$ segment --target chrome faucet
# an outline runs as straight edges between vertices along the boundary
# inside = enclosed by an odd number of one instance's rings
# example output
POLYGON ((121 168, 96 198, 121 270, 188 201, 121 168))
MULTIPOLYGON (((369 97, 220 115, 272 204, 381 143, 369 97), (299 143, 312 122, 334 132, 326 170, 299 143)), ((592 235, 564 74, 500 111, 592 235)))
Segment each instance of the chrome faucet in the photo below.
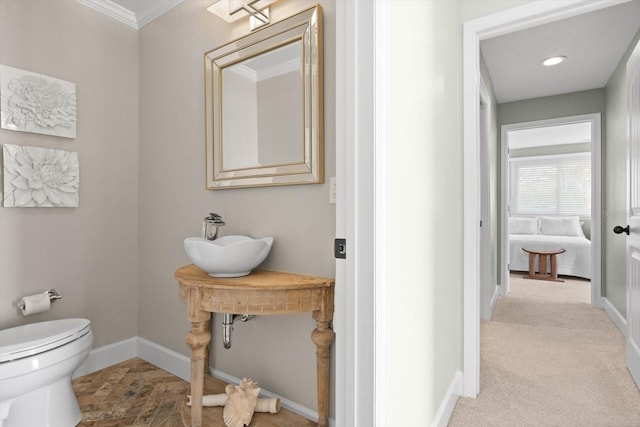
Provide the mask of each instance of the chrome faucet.
POLYGON ((216 213, 210 213, 210 215, 204 218, 203 222, 202 231, 202 238, 209 240, 215 240, 217 236, 218 231, 218 227, 226 225, 225 223, 220 215, 216 213))

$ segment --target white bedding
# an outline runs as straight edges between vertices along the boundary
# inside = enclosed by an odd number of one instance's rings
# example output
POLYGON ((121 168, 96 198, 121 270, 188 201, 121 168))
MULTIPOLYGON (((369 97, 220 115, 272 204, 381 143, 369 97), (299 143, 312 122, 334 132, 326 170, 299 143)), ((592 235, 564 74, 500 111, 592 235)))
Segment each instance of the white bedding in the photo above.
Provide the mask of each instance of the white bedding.
POLYGON ((522 247, 529 249, 550 250, 562 248, 566 249, 565 253, 557 255, 558 267, 558 274, 563 275, 575 276, 590 279, 591 277, 591 242, 584 237, 572 236, 560 236, 536 234, 527 235, 523 234, 510 234, 510 248, 509 269, 515 271, 528 271, 529 254, 523 251, 522 247))

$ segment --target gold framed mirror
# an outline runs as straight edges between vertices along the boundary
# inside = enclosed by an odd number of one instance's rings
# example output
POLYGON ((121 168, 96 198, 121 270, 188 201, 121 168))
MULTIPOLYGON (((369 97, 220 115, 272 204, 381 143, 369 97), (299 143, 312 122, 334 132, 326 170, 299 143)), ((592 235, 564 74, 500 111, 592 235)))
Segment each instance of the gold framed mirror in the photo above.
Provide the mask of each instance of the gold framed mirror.
POLYGON ((323 87, 322 8, 318 5, 206 53, 205 66, 206 189, 215 189, 319 183, 323 183, 323 87))

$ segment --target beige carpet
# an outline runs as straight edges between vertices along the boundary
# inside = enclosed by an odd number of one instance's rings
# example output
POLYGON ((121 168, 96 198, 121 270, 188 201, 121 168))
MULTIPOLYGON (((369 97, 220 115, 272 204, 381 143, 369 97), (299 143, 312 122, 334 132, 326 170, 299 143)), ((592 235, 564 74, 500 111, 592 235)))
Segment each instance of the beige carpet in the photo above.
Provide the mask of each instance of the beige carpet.
POLYGON ((481 392, 476 399, 460 398, 448 426, 580 426, 625 427, 640 426, 640 392, 625 367, 625 340, 603 311, 589 306, 590 286, 589 281, 569 280, 562 282, 548 282, 523 279, 521 275, 512 275, 510 296, 499 298, 492 321, 481 323, 481 392))

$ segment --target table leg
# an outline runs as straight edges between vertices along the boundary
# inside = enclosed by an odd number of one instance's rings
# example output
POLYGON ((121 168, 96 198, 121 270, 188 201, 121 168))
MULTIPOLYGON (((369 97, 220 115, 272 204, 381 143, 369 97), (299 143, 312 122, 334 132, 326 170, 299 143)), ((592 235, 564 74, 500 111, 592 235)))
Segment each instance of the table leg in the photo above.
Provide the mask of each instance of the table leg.
POLYGON ((192 427, 202 427, 202 401, 205 366, 205 361, 207 358, 207 346, 211 339, 209 327, 209 320, 211 313, 201 311, 195 316, 198 320, 192 322, 192 328, 186 338, 186 343, 192 349, 191 360, 191 394, 192 402, 191 411, 192 427))
POLYGON ((542 277, 548 277, 547 266, 547 255, 541 255, 543 254, 539 255, 539 275, 542 277))
POLYGON ((317 327, 312 333, 312 339, 317 348, 317 380, 318 414, 318 427, 324 427, 328 426, 329 396, 329 379, 330 371, 329 366, 330 348, 334 338, 334 333, 329 327, 330 320, 324 320, 317 318, 314 312, 314 318, 316 318, 317 327))
POLYGON ((557 258, 555 254, 551 254, 553 255, 550 255, 551 261, 551 279, 553 280, 557 280, 557 258))
POLYGON ((530 278, 534 278, 535 276, 535 254, 531 253, 529 253, 529 276, 530 278))

